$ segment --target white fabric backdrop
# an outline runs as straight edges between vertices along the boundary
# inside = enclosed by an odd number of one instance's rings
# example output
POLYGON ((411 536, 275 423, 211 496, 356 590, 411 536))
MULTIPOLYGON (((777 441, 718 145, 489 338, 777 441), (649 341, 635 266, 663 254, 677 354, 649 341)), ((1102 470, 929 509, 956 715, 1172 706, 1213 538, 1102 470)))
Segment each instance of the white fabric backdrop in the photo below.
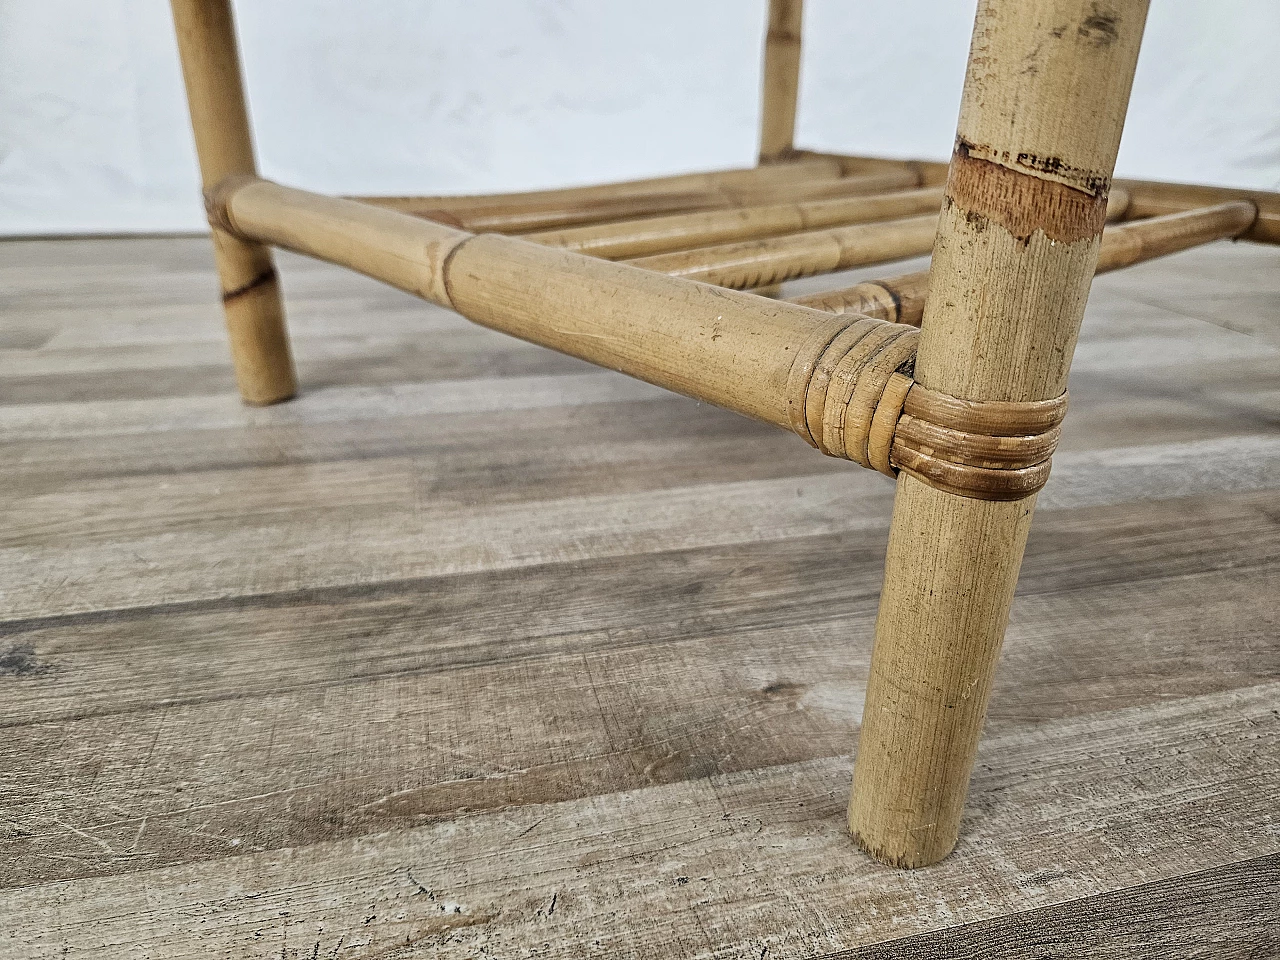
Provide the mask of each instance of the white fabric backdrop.
MULTIPOLYGON (((764 0, 393 0, 239 0, 240 34, 263 174, 300 186, 329 191, 417 193, 519 189, 750 164, 754 159, 764 0)), ((203 225, 176 55, 164 0, 0 0, 0 234, 200 229, 203 225)), ((1118 173, 1276 189, 1280 184, 1280 6, 1277 0, 1154 0, 1136 83, 1118 173)), ((946 159, 953 134, 975 0, 808 0, 799 142, 815 148, 946 159)))

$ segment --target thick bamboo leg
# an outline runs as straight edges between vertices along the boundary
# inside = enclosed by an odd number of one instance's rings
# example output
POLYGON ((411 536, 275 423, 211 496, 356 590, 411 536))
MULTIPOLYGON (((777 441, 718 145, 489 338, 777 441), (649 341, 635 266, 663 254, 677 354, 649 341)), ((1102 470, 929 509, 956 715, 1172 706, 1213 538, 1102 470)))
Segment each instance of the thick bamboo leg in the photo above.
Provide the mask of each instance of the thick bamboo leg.
MULTIPOLYGON (((171 0, 172 9, 203 182, 206 190, 232 174, 256 175, 249 123, 242 89, 233 18, 228 0, 171 0)), ((239 239, 215 227, 213 239, 232 356, 241 396, 248 404, 263 405, 287 400, 297 392, 276 271, 269 248, 239 239)))
MULTIPOLYGON (((980 0, 953 157, 931 270, 930 290, 915 371, 919 385, 969 400, 1038 401, 1062 395, 1098 252, 1107 196, 1146 13, 1147 0, 1116 0, 1103 6, 1091 0, 980 0)), ((849 814, 854 839, 877 859, 908 868, 930 864, 947 855, 956 843, 968 783, 1033 511, 1034 497, 997 503, 941 491, 903 472, 899 479, 849 814)))
POLYGON ((764 164, 785 158, 792 153, 799 85, 802 21, 802 0, 770 0, 763 70, 760 160, 764 164))

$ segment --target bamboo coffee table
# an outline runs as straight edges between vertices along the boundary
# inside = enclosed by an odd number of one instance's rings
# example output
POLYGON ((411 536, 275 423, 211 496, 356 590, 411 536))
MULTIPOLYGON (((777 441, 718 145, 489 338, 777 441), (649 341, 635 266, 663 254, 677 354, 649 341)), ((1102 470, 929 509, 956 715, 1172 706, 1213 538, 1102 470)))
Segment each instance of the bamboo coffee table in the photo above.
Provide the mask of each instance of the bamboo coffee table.
POLYGON ((1044 485, 1067 405, 1066 380, 1093 275, 1224 237, 1280 244, 1280 194, 1112 179, 1148 0, 980 0, 953 157, 949 165, 808 152, 792 147, 800 54, 801 0, 770 0, 759 167, 502 196, 334 198, 271 183, 256 173, 229 0, 172 0, 238 385, 247 404, 270 404, 291 398, 297 389, 271 246, 337 263, 451 309, 483 325, 787 429, 821 451, 896 478, 897 491, 849 814, 853 839, 879 860, 909 868, 936 862, 953 848, 1038 489, 1044 485), (931 252, 931 269, 783 302, 761 294, 782 281, 931 252))

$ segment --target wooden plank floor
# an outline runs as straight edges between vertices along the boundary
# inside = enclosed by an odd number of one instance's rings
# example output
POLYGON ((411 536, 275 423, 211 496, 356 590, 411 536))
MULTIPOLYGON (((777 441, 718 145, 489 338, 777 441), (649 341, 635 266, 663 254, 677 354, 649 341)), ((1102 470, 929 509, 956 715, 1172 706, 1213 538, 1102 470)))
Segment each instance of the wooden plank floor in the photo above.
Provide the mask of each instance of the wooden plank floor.
POLYGON ((903 873, 874 864, 853 848, 842 828, 893 490, 885 478, 818 455, 795 437, 498 335, 332 267, 282 258, 304 395, 292 404, 253 411, 234 399, 206 241, 163 238, 0 243, 0 958, 711 957, 1264 957, 1280 953, 1280 248, 1219 244, 1098 280, 1072 380, 1073 410, 1030 543, 959 849, 936 868, 903 873))

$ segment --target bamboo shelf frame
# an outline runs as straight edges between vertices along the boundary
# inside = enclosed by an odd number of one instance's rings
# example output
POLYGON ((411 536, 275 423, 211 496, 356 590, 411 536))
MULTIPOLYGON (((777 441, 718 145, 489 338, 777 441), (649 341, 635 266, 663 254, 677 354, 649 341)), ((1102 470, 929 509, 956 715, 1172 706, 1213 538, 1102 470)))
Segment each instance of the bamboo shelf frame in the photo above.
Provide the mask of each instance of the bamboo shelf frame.
POLYGON ((1119 0, 1104 18, 1088 0, 980 0, 956 143, 951 164, 803 151, 793 145, 800 72, 801 0, 771 0, 766 38, 759 167, 528 193, 461 197, 330 197, 265 181, 257 175, 229 0, 171 0, 238 382, 245 403, 273 403, 293 397, 296 387, 271 247, 282 247, 343 266, 450 309, 477 323, 789 430, 819 450, 897 478, 897 496, 849 816, 852 838, 876 858, 908 868, 936 862, 953 848, 1037 490, 1045 483, 1067 405, 1066 378, 1092 276, 1228 237, 1280 244, 1280 193, 1111 179, 1146 11, 1146 0, 1119 0), (933 252, 931 268, 784 301, 745 290, 933 252))

